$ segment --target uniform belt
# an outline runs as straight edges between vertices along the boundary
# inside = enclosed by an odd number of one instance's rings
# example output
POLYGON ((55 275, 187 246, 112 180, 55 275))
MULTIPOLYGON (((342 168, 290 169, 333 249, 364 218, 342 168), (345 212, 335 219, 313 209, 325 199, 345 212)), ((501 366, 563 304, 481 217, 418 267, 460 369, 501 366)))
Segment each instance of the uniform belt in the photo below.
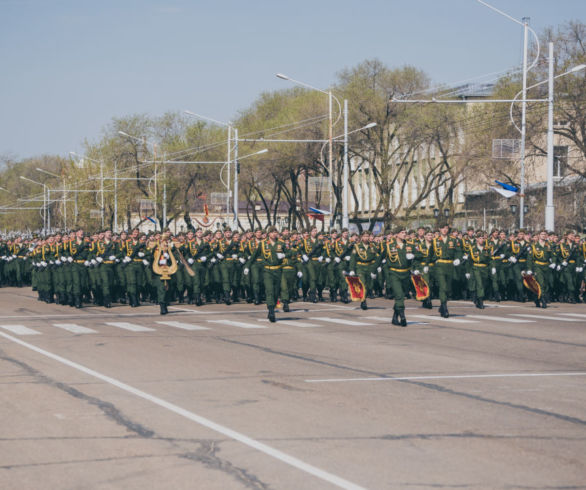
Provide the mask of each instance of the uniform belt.
POLYGON ((390 267, 390 270, 397 272, 408 272, 410 269, 409 268, 401 269, 390 267))
POLYGON ((568 263, 572 264, 577 262, 574 260, 570 260, 569 259, 568 263))
POLYGON ((535 264, 544 266, 548 266, 549 264, 550 263, 538 261, 535 261, 535 264))
POLYGON ((518 262, 522 262, 522 263, 526 262, 526 259, 519 259, 518 262))
POLYGON ((491 257, 491 260, 504 260, 500 257, 491 257))
POLYGON ((294 269, 294 267, 289 265, 285 265, 284 267, 283 265, 283 269, 294 269))
POLYGON ((75 260, 74 262, 78 264, 84 264, 85 262, 85 260, 75 260))
POLYGON ((443 263, 452 264, 453 262, 453 260, 441 259, 439 259, 435 262, 438 263, 443 263))
POLYGON ((473 266, 478 267, 487 267, 487 264, 478 263, 474 263, 473 266))
POLYGON ((233 261, 237 259, 234 259, 230 257, 231 258, 227 258, 224 260, 229 261, 233 261))
POLYGON ((104 264, 113 264, 116 262, 114 261, 103 261, 104 264))
POLYGON ((142 262, 143 259, 135 259, 137 258, 133 259, 134 262, 142 262))
POLYGON ((264 268, 270 270, 277 270, 281 268, 280 264, 279 266, 269 266, 265 265, 264 268))
POLYGON ((372 261, 366 262, 362 262, 358 261, 357 264, 360 265, 372 265, 374 261, 373 259, 372 261))
POLYGON ((319 258, 317 257, 312 257, 311 260, 315 261, 319 261, 319 258))
POLYGON ((259 262, 263 261, 264 259, 261 258, 257 258, 256 261, 259 262))

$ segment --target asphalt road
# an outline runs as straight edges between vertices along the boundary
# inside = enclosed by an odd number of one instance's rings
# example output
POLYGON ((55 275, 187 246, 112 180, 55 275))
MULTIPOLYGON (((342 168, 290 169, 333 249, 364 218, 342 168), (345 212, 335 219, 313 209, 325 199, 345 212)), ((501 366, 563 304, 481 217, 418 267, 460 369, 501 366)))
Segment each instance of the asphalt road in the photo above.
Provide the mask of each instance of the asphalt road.
POLYGON ((451 302, 448 320, 410 300, 407 328, 390 326, 392 301, 372 300, 366 313, 353 305, 295 303, 290 313, 277 312, 277 324, 267 323, 265 306, 246 305, 173 306, 169 315, 161 317, 156 306, 75 309, 38 302, 30 289, 0 288, 0 489, 172 489, 487 488, 586 488, 586 307, 582 305, 553 305, 544 311, 527 304, 500 303, 481 311, 464 302, 451 302))

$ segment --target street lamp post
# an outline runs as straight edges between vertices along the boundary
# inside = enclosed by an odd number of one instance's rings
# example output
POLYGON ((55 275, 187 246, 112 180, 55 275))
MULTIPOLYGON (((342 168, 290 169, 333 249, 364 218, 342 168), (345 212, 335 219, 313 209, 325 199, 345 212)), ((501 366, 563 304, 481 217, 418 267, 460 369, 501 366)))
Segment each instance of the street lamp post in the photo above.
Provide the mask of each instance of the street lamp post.
POLYGON ((66 230, 67 228, 67 210, 66 201, 67 199, 66 194, 67 192, 65 182, 65 178, 41 168, 37 167, 36 170, 40 172, 56 178, 58 179, 62 178, 62 183, 63 187, 62 192, 63 219, 63 229, 66 230))
POLYGON ((104 202, 104 181, 103 164, 103 160, 97 160, 90 158, 86 156, 82 156, 72 151, 68 152, 74 156, 76 156, 81 159, 82 162, 87 159, 96 163, 100 164, 100 195, 101 219, 101 223, 102 229, 104 226, 104 209, 105 211, 104 202))
POLYGON ((330 200, 329 204, 330 208, 330 228, 332 227, 334 215, 333 190, 333 127, 335 123, 333 122, 332 103, 334 98, 337 102, 340 113, 336 122, 338 121, 342 112, 342 108, 339 100, 333 94, 331 90, 325 91, 303 82, 293 79, 288 76, 281 73, 276 74, 276 76, 281 79, 290 81, 296 84, 328 95, 328 105, 329 125, 328 129, 329 151, 328 149, 329 157, 329 164, 328 168, 330 185, 330 200))
POLYGON ((50 213, 51 212, 47 213, 47 205, 48 187, 45 183, 38 182, 24 176, 20 176, 20 179, 39 185, 43 186, 43 211, 44 209, 43 216, 43 235, 46 235, 48 230, 50 230, 50 213))

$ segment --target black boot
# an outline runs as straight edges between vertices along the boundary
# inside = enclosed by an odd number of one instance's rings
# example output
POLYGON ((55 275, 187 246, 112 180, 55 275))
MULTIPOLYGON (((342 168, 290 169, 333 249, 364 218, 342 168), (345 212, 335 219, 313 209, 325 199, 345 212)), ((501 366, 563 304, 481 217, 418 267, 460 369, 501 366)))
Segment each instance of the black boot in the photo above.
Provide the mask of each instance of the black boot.
POLYGON ((255 293, 254 298, 254 304, 256 305, 260 305, 261 301, 258 293, 255 293))
POLYGON ((440 313, 443 318, 448 318, 449 316, 449 314, 447 306, 447 302, 442 302, 440 306, 440 313))
POLYGON ((74 302, 75 308, 79 309, 82 308, 81 296, 79 295, 75 295, 74 298, 74 302))
POLYGON ((343 291, 341 295, 342 302, 345 304, 347 304, 350 302, 349 295, 348 291, 343 291))
POLYGON ((195 296, 195 302, 196 306, 202 306, 203 302, 202 303, 202 298, 201 293, 196 293, 195 296))
POLYGON ((166 303, 162 302, 160 304, 160 315, 166 315, 168 312, 167 308, 166 303))
POLYGON ((547 307, 547 303, 545 297, 542 297, 541 302, 541 308, 546 309, 547 307))
POLYGON ((323 303, 324 299, 322 295, 322 291, 318 291, 318 301, 323 303))
POLYGON ((405 315, 405 309, 403 308, 399 308, 398 311, 399 318, 400 320, 400 324, 402 327, 406 327, 407 325, 407 321, 405 315))
POLYGON ((268 318, 270 322, 276 322, 275 314, 275 310, 273 306, 268 306, 268 318))
POLYGON ((399 326, 400 324, 398 316, 398 312, 397 309, 394 308, 393 311, 392 324, 395 325, 399 326))
POLYGON ((227 305, 231 305, 231 300, 230 293, 228 292, 224 294, 224 300, 226 304, 227 305))
POLYGON ((360 306, 362 310, 366 310, 368 309, 367 302, 366 300, 365 300, 361 302, 360 306))
POLYGON ((483 299, 482 298, 478 298, 476 302, 476 307, 479 309, 484 309, 485 307, 483 303, 483 299))
POLYGON ((289 303, 288 301, 283 301, 283 312, 290 312, 289 303))
POLYGON ((317 303, 317 299, 315 289, 314 291, 313 289, 309 291, 308 298, 309 302, 317 303))
POLYGON ((112 307, 111 302, 110 296, 106 295, 103 299, 103 306, 107 308, 111 308, 112 307))
POLYGON ((337 303, 337 290, 335 289, 330 289, 330 301, 335 303, 336 301, 337 303))

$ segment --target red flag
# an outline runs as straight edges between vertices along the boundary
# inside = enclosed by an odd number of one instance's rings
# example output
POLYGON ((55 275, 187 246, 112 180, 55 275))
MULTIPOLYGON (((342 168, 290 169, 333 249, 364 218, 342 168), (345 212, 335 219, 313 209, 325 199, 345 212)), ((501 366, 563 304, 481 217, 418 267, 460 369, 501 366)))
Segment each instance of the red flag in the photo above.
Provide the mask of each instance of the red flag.
POLYGON ((352 301, 365 301, 366 297, 366 290, 362 282, 359 277, 355 276, 346 276, 346 281, 348 285, 352 301))

